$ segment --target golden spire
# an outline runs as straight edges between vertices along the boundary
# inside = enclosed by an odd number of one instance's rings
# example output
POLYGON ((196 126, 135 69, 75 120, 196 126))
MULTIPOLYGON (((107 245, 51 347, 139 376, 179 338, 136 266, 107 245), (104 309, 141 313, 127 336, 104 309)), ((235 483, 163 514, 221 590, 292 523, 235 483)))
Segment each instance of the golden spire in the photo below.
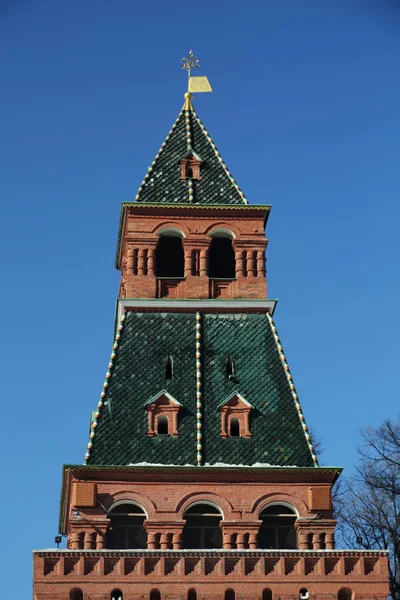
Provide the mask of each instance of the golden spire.
POLYGON ((184 110, 191 110, 192 106, 191 101, 192 93, 203 92, 211 92, 212 89, 206 76, 191 77, 191 72, 193 69, 200 68, 199 59, 195 57, 193 51, 189 49, 189 56, 181 58, 181 68, 187 71, 188 77, 188 89, 184 96, 185 99, 184 110))

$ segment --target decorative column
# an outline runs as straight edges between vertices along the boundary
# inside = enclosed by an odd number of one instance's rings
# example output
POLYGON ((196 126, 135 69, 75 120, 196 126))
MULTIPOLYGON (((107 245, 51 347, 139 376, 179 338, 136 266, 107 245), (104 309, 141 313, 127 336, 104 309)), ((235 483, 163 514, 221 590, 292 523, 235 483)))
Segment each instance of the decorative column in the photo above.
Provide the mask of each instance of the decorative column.
POLYGON ((244 433, 244 437, 248 438, 252 437, 251 436, 249 425, 249 418, 250 410, 243 410, 244 418, 244 425, 245 425, 244 429, 245 429, 244 433))
POLYGON ((327 532, 325 536, 325 546, 327 550, 330 550, 335 549, 334 533, 332 532, 327 532))
POLYGON ((172 435, 173 437, 177 437, 178 435, 178 415, 179 407, 176 408, 178 409, 172 408, 174 409, 169 412, 171 412, 172 420, 172 435))
POLYGON ((127 272, 130 276, 131 275, 133 274, 133 257, 134 251, 132 246, 128 246, 127 253, 127 272))
POLYGON ((148 256, 148 275, 150 276, 154 276, 155 274, 155 248, 149 248, 147 258, 148 256))
POLYGON ((154 425, 154 405, 151 405, 147 407, 148 413, 148 430, 147 435, 151 437, 155 436, 154 425))
POLYGON ((96 535, 96 550, 100 550, 105 548, 105 532, 98 532, 96 535))
POLYGON ((246 255, 246 266, 247 276, 252 275, 254 275, 253 256, 253 251, 249 250, 247 250, 246 255))
POLYGON ((236 541, 237 549, 245 549, 246 547, 246 534, 242 532, 239 532, 237 535, 236 541))
POLYGON ((89 531, 86 531, 84 535, 84 548, 85 550, 90 549, 92 549, 92 544, 94 533, 89 531))
POLYGON ((172 537, 172 545, 173 549, 181 549, 182 547, 182 534, 180 533, 174 533, 172 537))
POLYGON ((302 550, 307 550, 308 548, 308 535, 306 531, 300 531, 298 535, 299 545, 299 549, 302 550))
POLYGON ((192 273, 192 249, 187 247, 184 247, 184 276, 187 277, 191 275, 192 273))
POLYGON ((265 270, 264 255, 264 251, 257 251, 257 277, 261 277, 265 276, 265 270))
POLYGON ((80 536, 79 532, 74 532, 69 536, 70 548, 74 550, 76 549, 80 549, 80 536))
POLYGON ((312 542, 313 546, 313 550, 318 550, 322 549, 322 537, 321 533, 317 532, 313 534, 312 542))
POLYGON ((255 533, 251 533, 250 531, 249 536, 249 549, 257 549, 258 547, 258 535, 255 533))
POLYGON ((200 276, 206 276, 207 274, 207 248, 206 250, 205 248, 200 250, 200 276))
POLYGON ((223 535, 223 549, 232 549, 233 547, 233 534, 228 532, 224 532, 223 535))
POLYGON ((165 550, 169 548, 168 537, 169 539, 169 534, 167 533, 161 533, 160 538, 160 548, 161 550, 165 550))
POLYGON ((225 438, 228 437, 227 430, 227 407, 225 406, 221 408, 221 437, 225 438))
POLYGON ((235 253, 235 277, 238 278, 243 276, 244 274, 244 266, 243 255, 242 250, 236 250, 235 253))
POLYGON ((144 275, 145 265, 145 261, 144 248, 139 248, 138 255, 138 275, 144 275))
POLYGON ((156 549, 157 549, 157 534, 152 532, 149 532, 147 538, 147 547, 149 550, 156 549))

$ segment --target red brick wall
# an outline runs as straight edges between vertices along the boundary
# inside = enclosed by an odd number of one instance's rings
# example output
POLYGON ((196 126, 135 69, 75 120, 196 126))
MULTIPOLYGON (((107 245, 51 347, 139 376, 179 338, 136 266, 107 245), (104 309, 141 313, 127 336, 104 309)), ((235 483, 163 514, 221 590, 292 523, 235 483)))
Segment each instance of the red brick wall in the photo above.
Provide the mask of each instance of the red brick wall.
POLYGON ((121 282, 119 293, 120 297, 148 298, 163 297, 155 275, 155 258, 159 234, 166 228, 174 228, 182 232, 185 257, 185 276, 183 281, 177 281, 175 286, 170 286, 168 297, 187 298, 211 298, 216 297, 261 299, 266 297, 266 283, 264 257, 267 241, 264 236, 264 221, 265 211, 256 208, 241 211, 235 210, 214 210, 175 208, 145 207, 139 206, 126 208, 126 218, 123 227, 120 254, 121 282), (232 281, 219 285, 210 280, 207 273, 208 251, 211 241, 211 234, 218 229, 229 230, 232 234, 232 243, 236 258, 236 278, 232 281), (200 256, 200 267, 196 275, 191 267, 193 252, 198 252, 200 256))

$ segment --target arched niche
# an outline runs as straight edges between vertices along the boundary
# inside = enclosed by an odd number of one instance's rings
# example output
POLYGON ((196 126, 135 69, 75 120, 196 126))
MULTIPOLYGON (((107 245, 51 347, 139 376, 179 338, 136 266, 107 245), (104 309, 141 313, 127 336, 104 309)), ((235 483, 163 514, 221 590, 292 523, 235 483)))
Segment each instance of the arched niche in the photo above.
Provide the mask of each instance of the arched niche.
POLYGON ((184 251, 182 241, 184 235, 182 231, 172 227, 166 227, 157 233, 159 237, 157 244, 155 266, 156 276, 162 278, 184 278, 184 251))
POLYGON ((213 279, 235 279, 235 255, 232 243, 234 237, 232 232, 224 228, 217 228, 210 233, 211 240, 208 257, 208 269, 209 277, 213 279))
POLYGON ((114 505, 108 513, 110 521, 109 527, 107 533, 107 542, 106 547, 109 549, 145 549, 147 546, 147 535, 143 525, 146 518, 146 514, 143 508, 138 504, 131 502, 119 502, 114 505))
POLYGON ((297 514, 294 508, 286 504, 278 503, 272 503, 263 507, 259 514, 259 518, 262 522, 260 527, 258 539, 260 549, 297 549, 297 535, 295 527, 295 523, 297 519, 297 514))
POLYGON ((186 522, 183 531, 182 541, 184 549, 211 549, 222 548, 222 532, 220 528, 220 523, 223 517, 219 507, 207 502, 197 502, 190 505, 183 514, 183 518, 186 522))

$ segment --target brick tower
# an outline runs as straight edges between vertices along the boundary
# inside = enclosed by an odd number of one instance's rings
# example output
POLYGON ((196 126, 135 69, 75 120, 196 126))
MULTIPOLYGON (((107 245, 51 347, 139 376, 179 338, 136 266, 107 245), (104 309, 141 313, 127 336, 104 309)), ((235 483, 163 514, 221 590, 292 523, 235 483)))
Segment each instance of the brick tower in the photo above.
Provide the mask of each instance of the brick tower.
POLYGON ((67 549, 34 551, 34 600, 230 600, 385 599, 388 593, 386 552, 335 550, 331 489, 341 469, 318 465, 289 367, 273 319, 275 301, 267 299, 264 255, 267 242, 264 233, 270 206, 249 205, 196 113, 187 92, 185 104, 141 184, 134 202, 122 204, 116 263, 121 275, 113 348, 101 395, 92 417, 89 443, 83 465, 64 465, 59 534, 67 536, 67 549))

